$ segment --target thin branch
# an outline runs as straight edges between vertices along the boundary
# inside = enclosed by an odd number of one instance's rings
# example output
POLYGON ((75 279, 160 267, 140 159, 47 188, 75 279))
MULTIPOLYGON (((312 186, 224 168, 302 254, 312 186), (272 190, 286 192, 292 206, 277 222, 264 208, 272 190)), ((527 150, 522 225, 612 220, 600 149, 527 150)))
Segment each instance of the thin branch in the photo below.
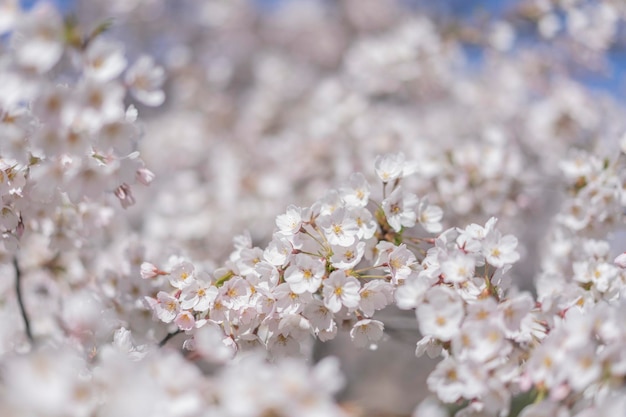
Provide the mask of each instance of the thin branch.
POLYGON ((21 289, 21 276, 22 278, 21 270, 19 266, 18 261, 16 255, 13 258, 13 265, 15 269, 15 288, 20 311, 22 317, 25 325, 26 334, 31 344, 34 343, 34 339, 32 333, 30 325, 30 321, 26 312, 21 289))
POLYGON ((180 329, 176 330, 176 331, 168 333, 162 341, 158 343, 159 348, 163 347, 168 341, 174 337, 182 332, 180 329))

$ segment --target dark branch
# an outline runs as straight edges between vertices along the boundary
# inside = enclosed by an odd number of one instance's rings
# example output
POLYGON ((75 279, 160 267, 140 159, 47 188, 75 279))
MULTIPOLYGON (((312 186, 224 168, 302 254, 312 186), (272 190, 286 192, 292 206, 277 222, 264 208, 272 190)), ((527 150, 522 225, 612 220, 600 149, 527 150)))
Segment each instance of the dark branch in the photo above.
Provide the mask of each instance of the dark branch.
POLYGON ((182 333, 182 331, 180 329, 176 330, 176 331, 168 333, 165 337, 158 345, 159 347, 163 347, 168 341, 180 333, 182 333))
POLYGON ((34 339, 32 333, 28 316, 26 312, 21 289, 21 279, 22 275, 18 263, 17 256, 13 256, 13 265, 15 269, 15 288, 20 311, 22 317, 25 325, 26 334, 31 344, 34 343, 34 339))

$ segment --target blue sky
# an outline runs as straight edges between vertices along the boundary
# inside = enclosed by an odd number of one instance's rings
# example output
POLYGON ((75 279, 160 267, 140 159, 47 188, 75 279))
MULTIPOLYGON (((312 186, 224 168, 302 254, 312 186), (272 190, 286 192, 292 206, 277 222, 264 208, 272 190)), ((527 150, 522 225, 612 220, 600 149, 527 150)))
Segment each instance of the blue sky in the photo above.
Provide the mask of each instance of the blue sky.
MULTIPOLYGON (((518 0, 404 0, 407 4, 411 4, 428 7, 444 13, 451 13, 461 16, 468 16, 478 11, 484 10, 496 15, 508 9, 511 5, 516 3, 518 0)), ((588 86, 611 92, 614 95, 619 97, 623 96, 623 81, 626 74, 626 53, 614 53, 609 56, 611 68, 608 75, 600 76, 588 76, 583 80, 588 86)), ((19 0, 23 7, 29 8, 40 1, 51 1, 56 4, 65 12, 70 12, 74 3, 81 0, 19 0)), ((284 2, 297 1, 299 0, 251 0, 262 6, 272 8, 277 7, 284 2)))
MULTIPOLYGON (((50 0, 50 3, 51 2, 58 5, 63 11, 65 11, 69 10, 74 2, 74 0, 50 0)), ((31 7, 38 2, 43 0, 20 0, 21 5, 26 8, 30 8, 31 7)))

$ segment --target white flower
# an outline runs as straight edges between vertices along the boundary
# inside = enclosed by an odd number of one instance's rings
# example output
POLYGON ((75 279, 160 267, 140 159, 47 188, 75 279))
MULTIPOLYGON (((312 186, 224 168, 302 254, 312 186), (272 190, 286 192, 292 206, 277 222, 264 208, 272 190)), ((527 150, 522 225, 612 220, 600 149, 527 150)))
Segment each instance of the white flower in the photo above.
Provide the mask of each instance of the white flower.
POLYGON ((405 157, 403 153, 396 154, 389 154, 376 156, 375 167, 376 173, 383 183, 387 183, 399 178, 402 176, 405 165, 405 157))
POLYGON ((325 330, 329 330, 332 328, 334 315, 324 304, 321 300, 314 299, 309 303, 308 302, 304 309, 303 314, 309 321, 316 331, 325 330))
POLYGON ((256 286, 260 288, 266 288, 268 289, 277 285, 280 279, 278 269, 273 265, 266 261, 262 261, 257 263, 255 267, 255 273, 248 278, 251 285, 256 286), (256 282, 255 279, 258 275, 258 282, 256 282))
POLYGON ((393 301, 393 285, 383 280, 373 280, 366 283, 362 288, 360 292, 360 299, 359 308, 365 316, 370 317, 373 315, 376 310, 381 310, 393 301))
POLYGON ((463 283, 474 276, 475 265, 475 261, 473 257, 468 255, 461 251, 457 251, 450 256, 445 260, 441 262, 441 270, 444 275, 444 282, 453 283, 463 283))
POLYGON ((346 270, 354 268, 361 260, 365 252, 365 242, 356 242, 349 246, 331 246, 333 253, 330 260, 333 267, 346 270))
POLYGON ((567 366, 563 366, 562 369, 567 376, 570 386, 575 390, 581 392, 585 390, 589 385, 600 378, 602 371, 602 364, 599 360, 595 347, 590 344, 571 351, 567 358, 567 366))
POLYGON ((317 223, 322 229, 326 238, 331 245, 346 246, 350 246, 355 242, 359 229, 354 218, 351 217, 351 213, 343 208, 338 208, 331 213, 330 215, 322 216, 318 219, 317 223))
POLYGON ((33 103, 33 113, 41 122, 59 127, 67 124, 72 121, 72 115, 67 113, 70 106, 72 90, 68 86, 60 84, 61 85, 47 85, 43 86, 33 103))
POLYGON ((287 314, 282 316, 278 325, 278 329, 282 335, 289 335, 293 337, 298 340, 303 340, 310 335, 311 329, 311 324, 306 318, 299 314, 287 314))
POLYGON ((264 251, 263 257, 266 261, 272 265, 277 266, 282 266, 286 264, 293 250, 293 246, 285 236, 282 236, 279 232, 274 235, 272 240, 267 246, 264 251))
POLYGON ((256 266, 260 263, 263 258, 263 249, 256 247, 252 248, 244 248, 240 250, 239 258, 236 262, 240 275, 245 276, 252 275, 256 275, 256 266))
POLYGON ((375 233, 378 228, 378 225, 370 211, 363 207, 351 210, 350 215, 356 222, 358 229, 357 234, 357 238, 366 240, 371 238, 375 233))
POLYGON ((560 375, 564 360, 566 360, 566 353, 560 344, 562 340, 562 333, 556 335, 550 334, 550 340, 543 341, 538 347, 534 349, 528 361, 526 370, 533 382, 545 384, 546 388, 552 388, 563 381, 563 376, 560 375))
POLYGON ((195 326, 195 318, 190 312, 185 310, 179 313, 174 320, 174 323, 178 326, 180 330, 187 331, 193 329, 195 326))
POLYGON ((148 353, 148 345, 142 345, 136 346, 132 336, 131 331, 123 327, 122 327, 115 331, 114 335, 114 339, 112 345, 120 351, 128 355, 133 360, 139 360, 145 357, 148 353))
POLYGON ((279 229, 280 233, 288 236, 296 234, 300 230, 302 223, 301 208, 297 207, 291 204, 287 209, 285 214, 282 214, 276 217, 276 224, 279 229))
POLYGON ((459 332, 452 340, 452 349, 455 357, 461 360, 469 359, 477 363, 484 363, 497 356, 504 357, 510 352, 510 345, 506 342, 504 333, 500 328, 484 321, 478 322, 477 321, 464 323, 459 332))
POLYGON ((347 207, 361 208, 367 205, 370 193, 370 188, 369 184, 365 178, 361 173, 355 173, 350 176, 349 184, 341 189, 341 196, 347 207))
POLYGON ((94 158, 85 158, 75 165, 72 168, 68 173, 68 179, 66 179, 66 190, 71 200, 76 203, 80 202, 86 197, 90 199, 97 199, 107 190, 111 182, 111 171, 115 168, 111 165, 107 166, 94 158))
POLYGON ((384 326, 382 322, 376 320, 364 319, 357 322, 350 331, 350 337, 357 347, 365 347, 374 344, 382 339, 384 326))
POLYGON ((387 263, 394 283, 404 280, 413 272, 412 268, 416 262, 416 256, 407 248, 405 244, 401 244, 400 246, 396 247, 390 252, 386 263, 387 263))
POLYGON ((436 393, 440 400, 446 403, 453 403, 462 398, 471 399, 478 396, 485 390, 482 381, 486 381, 486 377, 482 380, 473 375, 474 372, 479 372, 479 369, 471 368, 465 363, 457 363, 453 357, 448 357, 439 363, 427 379, 428 388, 435 393, 436 393))
POLYGON ((84 337, 90 334, 94 334, 100 331, 109 331, 111 323, 111 312, 107 310, 103 302, 102 298, 99 294, 86 289, 80 289, 72 292, 63 299, 61 315, 64 329, 67 333, 75 337, 84 337))
POLYGON ((165 101, 165 95, 162 89, 162 85, 165 79, 165 72, 162 67, 155 65, 153 58, 145 55, 139 58, 126 73, 125 81, 130 90, 131 94, 141 103, 148 106, 159 106, 165 101))
POLYGON ((63 21, 56 9, 50 4, 45 3, 39 3, 29 12, 19 19, 11 40, 17 63, 24 68, 42 73, 51 69, 59 60, 63 52, 63 21))
POLYGON ((195 277, 193 276, 194 270, 194 265, 187 261, 182 261, 172 267, 171 271, 168 276, 169 281, 172 286, 179 289, 182 289, 190 285, 195 281, 195 277))
POLYGON ((494 230, 497 220, 495 217, 491 217, 487 222, 484 227, 480 225, 473 223, 469 225, 464 229, 457 228, 457 230, 460 234, 457 238, 457 245, 467 251, 472 252, 480 251, 480 242, 482 242, 490 232, 494 230))
POLYGON ((311 299, 311 293, 305 292, 301 294, 297 294, 291 290, 290 285, 286 282, 278 285, 273 291, 276 298, 276 306, 280 312, 287 314, 288 313, 295 313, 300 312, 311 299))
POLYGON ((358 306, 360 299, 359 293, 360 287, 360 283, 353 277, 346 276, 343 270, 332 271, 328 279, 325 280, 323 284, 323 291, 324 303, 332 312, 337 313, 344 306, 350 309, 355 308, 358 306))
POLYGON ((297 294, 301 294, 307 291, 311 293, 316 292, 322 283, 322 278, 325 273, 325 265, 323 261, 304 254, 296 254, 293 263, 285 270, 285 281, 289 284, 292 291, 297 294))
POLYGON ((501 318, 505 329, 509 332, 519 332, 522 320, 530 313, 535 304, 532 297, 529 293, 521 293, 504 301, 498 305, 498 310, 502 313, 501 318))
POLYGON ((405 280, 403 285, 398 286, 394 294, 395 301, 398 308, 405 310, 415 308, 421 304, 427 291, 431 288, 432 284, 429 280, 424 277, 421 277, 414 273, 405 280))
POLYGON ((439 357, 442 353, 443 349, 441 344, 434 337, 430 336, 424 336, 417 342, 416 347, 415 353, 416 357, 421 357, 426 353, 429 358, 433 359, 439 357))
POLYGON ((408 193, 403 193, 402 187, 398 186, 382 203, 382 207, 389 225, 398 233, 403 227, 411 227, 415 226, 417 218, 417 213, 416 211, 419 200, 414 194, 408 193))
POLYGON ((490 321, 488 322, 499 320, 501 315, 498 310, 499 305, 493 297, 488 297, 483 299, 479 299, 472 303, 467 305, 467 316, 466 320, 477 321, 490 321))
POLYGON ((93 80, 85 80, 79 87, 79 104, 76 109, 77 115, 77 123, 83 127, 94 131, 98 130, 105 124, 114 122, 123 121, 125 114, 125 110, 123 101, 125 93, 124 87, 115 81, 109 82, 105 84, 96 82, 93 80))
POLYGON ((183 288, 181 296, 181 307, 184 309, 192 309, 196 311, 207 311, 212 303, 215 301, 219 291, 216 287, 207 282, 200 280, 194 280, 191 284, 183 288))
POLYGON ((299 340, 290 335, 284 335, 281 333, 270 339, 267 345, 269 351, 277 357, 282 356, 298 356, 301 352, 301 346, 299 340))
POLYGON ((432 233, 440 233, 443 227, 441 223, 443 216, 443 210, 438 206, 429 204, 427 200, 423 200, 418 204, 418 209, 417 218, 420 224, 427 232, 432 233))
MULTIPOLYGON (((128 155, 133 152, 139 133, 136 125, 125 120, 121 120, 103 124, 99 132, 97 139, 97 148, 106 151, 113 149, 118 155, 128 155)), ((155 176, 144 168, 139 168, 137 178, 142 184, 147 185, 151 182, 150 175, 155 176)))
POLYGON ((157 295, 156 303, 152 305, 156 315, 159 319, 165 323, 169 323, 173 321, 179 313, 180 309, 180 305, 178 299, 163 291, 159 291, 157 295))
POLYGON ((123 46, 118 43, 106 40, 100 36, 89 43, 88 47, 83 56, 84 64, 84 70, 86 75, 100 82, 107 82, 119 76, 126 67, 127 62, 124 56, 123 46))
POLYGON ((416 312, 421 333, 425 336, 430 335, 442 341, 450 341, 459 331, 460 325, 464 317, 464 312, 463 303, 455 292, 447 287, 438 286, 430 289, 426 294, 426 300, 427 302, 419 305, 416 312))
POLYGON ((512 235, 508 235, 502 236, 499 231, 495 230, 486 236, 482 243, 482 252, 487 262, 493 266, 500 268, 506 265, 510 265, 518 261, 520 257, 519 253, 515 250, 517 246, 518 242, 517 238, 512 235))
POLYGON ((201 355, 203 359, 213 363, 224 363, 233 358, 237 350, 236 345, 232 339, 226 336, 220 327, 214 323, 208 322, 195 331, 193 341, 193 349, 201 355))
POLYGON ((233 277, 226 282, 223 286, 219 288, 219 294, 215 301, 219 300, 225 307, 233 310, 237 310, 247 305, 249 299, 251 294, 251 286, 246 280, 240 277, 233 277))
POLYGON ((317 201, 307 212, 307 216, 302 216, 307 218, 315 212, 321 216, 327 216, 329 215, 339 208, 344 206, 342 201, 340 195, 337 190, 331 189, 326 194, 322 199, 317 201))

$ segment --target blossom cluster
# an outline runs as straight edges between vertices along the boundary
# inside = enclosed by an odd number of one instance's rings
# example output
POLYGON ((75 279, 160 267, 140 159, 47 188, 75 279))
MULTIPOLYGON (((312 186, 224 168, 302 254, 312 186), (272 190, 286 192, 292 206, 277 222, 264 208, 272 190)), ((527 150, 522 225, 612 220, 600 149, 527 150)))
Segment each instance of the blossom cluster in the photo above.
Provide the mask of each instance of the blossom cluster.
POLYGON ((10 37, 0 67, 0 129, 2 136, 0 147, 0 193, 2 200, 1 218, 3 254, 11 255, 18 251, 18 241, 32 233, 40 233, 48 239, 51 246, 60 249, 79 248, 91 231, 107 224, 113 214, 106 200, 107 195, 116 196, 124 208, 135 203, 131 186, 137 183, 148 185, 155 175, 143 165, 137 147, 142 132, 137 122, 138 112, 134 105, 126 106, 124 100, 128 94, 144 105, 160 105, 163 101, 163 69, 155 65, 151 58, 144 56, 129 65, 122 45, 101 35, 106 28, 105 22, 86 32, 70 19, 64 20, 58 11, 49 4, 41 3, 29 11, 20 11, 13 2, 7 2, 1 33, 10 37))
POLYGON ((155 297, 147 297, 146 302, 160 321, 175 324, 178 330, 187 332, 208 325, 221 325, 229 344, 237 347, 261 344, 276 354, 300 352, 302 340, 312 333, 323 341, 335 338, 339 325, 351 324, 351 336, 357 345, 364 346, 378 342, 383 336, 383 323, 373 319, 373 314, 393 301, 394 287, 408 279, 417 263, 416 256, 402 241, 406 238, 418 243, 422 238, 405 236, 405 231, 418 227, 427 234, 441 230, 442 210, 402 188, 401 177, 411 174, 412 168, 402 154, 390 154, 376 159, 376 170, 386 197, 379 202, 370 199, 371 187, 362 174, 352 174, 349 183, 337 190, 332 190, 310 207, 289 206, 285 212, 276 218, 277 229, 266 248, 253 247, 248 236, 237 238, 236 248, 225 265, 210 273, 196 269, 187 259, 170 258, 166 266, 157 266, 145 261, 141 266, 142 278, 153 280, 155 286, 162 288, 155 297))

